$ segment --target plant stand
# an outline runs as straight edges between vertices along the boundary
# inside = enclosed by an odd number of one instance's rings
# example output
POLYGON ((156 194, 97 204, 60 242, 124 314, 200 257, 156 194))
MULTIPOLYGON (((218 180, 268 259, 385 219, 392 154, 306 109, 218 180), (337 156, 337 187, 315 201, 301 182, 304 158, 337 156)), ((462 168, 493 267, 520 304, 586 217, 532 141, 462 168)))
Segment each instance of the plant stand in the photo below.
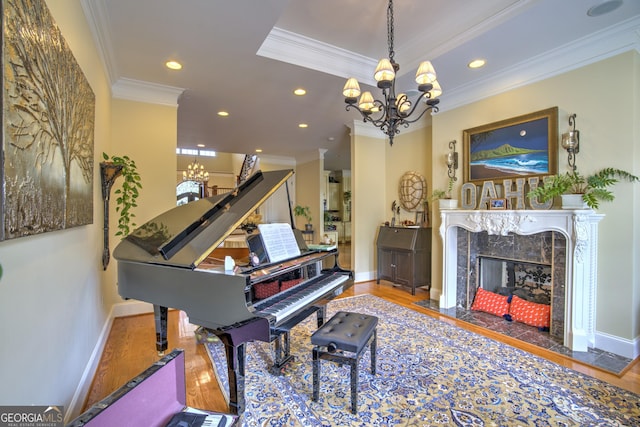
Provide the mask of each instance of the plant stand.
POLYGON ((102 189, 102 196, 104 204, 104 220, 103 231, 104 245, 102 258, 103 270, 106 270, 110 260, 109 241, 109 202, 111 189, 115 181, 120 175, 124 166, 119 164, 119 165, 109 162, 100 162, 100 170, 102 189))

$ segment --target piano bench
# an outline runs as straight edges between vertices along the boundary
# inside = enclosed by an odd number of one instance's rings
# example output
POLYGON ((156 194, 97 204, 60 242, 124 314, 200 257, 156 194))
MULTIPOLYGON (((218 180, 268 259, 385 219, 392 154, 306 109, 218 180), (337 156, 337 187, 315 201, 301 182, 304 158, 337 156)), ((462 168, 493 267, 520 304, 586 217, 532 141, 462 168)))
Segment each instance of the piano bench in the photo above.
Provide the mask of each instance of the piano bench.
POLYGON ((346 364, 350 365, 351 390, 351 410, 352 414, 357 414, 358 362, 363 352, 370 344, 371 374, 376 375, 376 352, 377 334, 376 329, 378 321, 377 317, 358 313, 341 311, 337 313, 328 321, 312 334, 311 342, 314 346, 312 351, 313 357, 313 401, 317 401, 319 396, 320 360, 327 360, 341 364, 346 364))

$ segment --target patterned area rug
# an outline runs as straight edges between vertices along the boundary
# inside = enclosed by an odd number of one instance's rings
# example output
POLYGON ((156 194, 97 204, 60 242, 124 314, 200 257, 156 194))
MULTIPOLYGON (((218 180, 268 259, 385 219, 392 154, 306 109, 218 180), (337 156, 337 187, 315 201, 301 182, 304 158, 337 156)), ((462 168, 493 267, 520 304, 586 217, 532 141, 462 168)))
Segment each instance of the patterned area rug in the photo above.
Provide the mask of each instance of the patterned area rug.
MULTIPOLYGON (((269 345, 260 341, 247 344, 246 379, 246 410, 242 418, 243 426, 498 426, 640 426, 640 396, 558 365, 515 348, 445 323, 374 296, 363 295, 332 301, 327 307, 328 318, 340 310, 361 312, 379 317, 378 333, 377 374, 371 377, 369 351, 361 357, 359 370, 358 415, 350 413, 350 386, 349 367, 321 360, 321 381, 319 402, 311 401, 312 383, 310 336, 317 326, 314 315, 291 330, 291 350, 297 359, 288 365, 281 376, 269 375, 268 369, 272 361, 269 345)), ((219 342, 206 344, 222 389, 228 390, 226 363, 223 345, 219 342)))

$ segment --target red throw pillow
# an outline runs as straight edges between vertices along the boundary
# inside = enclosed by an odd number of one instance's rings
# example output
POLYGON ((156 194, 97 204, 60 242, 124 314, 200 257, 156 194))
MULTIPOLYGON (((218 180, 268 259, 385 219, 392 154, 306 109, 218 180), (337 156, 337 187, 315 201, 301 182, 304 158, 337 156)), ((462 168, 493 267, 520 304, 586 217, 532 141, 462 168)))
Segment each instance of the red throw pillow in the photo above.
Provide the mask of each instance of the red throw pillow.
POLYGON ((498 316, 502 316, 509 313, 509 307, 508 296, 505 296, 494 293, 481 288, 478 288, 471 310, 486 312, 498 316))
POLYGON ((516 321, 541 328, 550 328, 550 305, 535 303, 525 300, 514 295, 511 302, 510 313, 513 321, 516 321))

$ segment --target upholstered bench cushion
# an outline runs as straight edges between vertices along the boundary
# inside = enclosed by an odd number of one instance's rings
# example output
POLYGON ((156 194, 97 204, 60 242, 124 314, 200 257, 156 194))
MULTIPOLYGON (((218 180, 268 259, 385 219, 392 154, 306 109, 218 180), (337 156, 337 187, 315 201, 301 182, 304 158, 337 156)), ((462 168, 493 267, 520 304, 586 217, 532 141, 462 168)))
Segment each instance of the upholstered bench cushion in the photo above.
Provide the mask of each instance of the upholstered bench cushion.
POLYGON ((326 323, 312 334, 311 339, 312 344, 319 346, 327 346, 331 345, 343 351, 357 352, 366 344, 377 324, 378 318, 374 316, 357 313, 347 312, 342 311, 337 313, 326 323))

